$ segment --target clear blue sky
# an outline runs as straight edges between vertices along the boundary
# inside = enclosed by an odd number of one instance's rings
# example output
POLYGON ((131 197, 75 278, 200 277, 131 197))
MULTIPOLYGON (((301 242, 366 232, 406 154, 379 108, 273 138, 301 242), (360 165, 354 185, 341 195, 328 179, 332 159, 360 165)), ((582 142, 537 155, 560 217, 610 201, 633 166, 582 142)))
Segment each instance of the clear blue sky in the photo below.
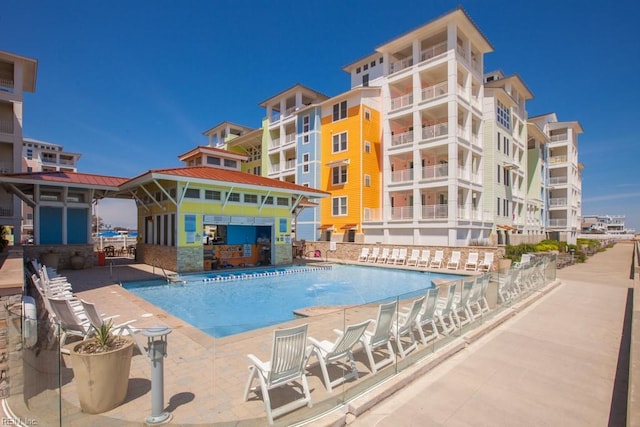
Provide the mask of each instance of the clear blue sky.
MULTIPOLYGON (((373 51, 375 47, 454 9, 460 1, 397 0, 393 1, 258 1, 228 0, 204 1, 112 0, 107 2, 10 0, 2 4, 0 49, 39 60, 36 93, 26 95, 24 114, 24 136, 63 145, 66 151, 82 153, 79 171, 131 177, 153 168, 179 166, 177 156, 206 141, 201 132, 225 120, 258 128, 265 113, 258 103, 298 82, 331 96, 349 89, 349 76, 340 68, 373 51)), ((586 132, 579 138, 579 158, 583 165, 583 214, 626 214, 628 225, 640 230, 640 188, 637 178, 640 149, 637 127, 640 117, 640 4, 630 0, 591 4, 575 1, 548 1, 522 2, 486 0, 461 4, 496 49, 485 57, 485 72, 500 68, 507 74, 518 73, 536 96, 528 105, 529 116, 555 111, 561 121, 579 121, 586 132)), ((106 207, 99 213, 112 225, 135 226, 129 209, 106 207)))

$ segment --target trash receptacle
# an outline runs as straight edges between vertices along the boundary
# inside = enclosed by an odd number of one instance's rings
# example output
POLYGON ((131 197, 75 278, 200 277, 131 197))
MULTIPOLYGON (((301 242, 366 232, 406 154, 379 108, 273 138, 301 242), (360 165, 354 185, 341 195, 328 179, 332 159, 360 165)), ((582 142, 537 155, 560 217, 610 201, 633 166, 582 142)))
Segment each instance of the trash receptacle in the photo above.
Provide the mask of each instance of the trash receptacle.
POLYGON ((105 266, 106 264, 105 252, 103 251, 98 251, 97 253, 98 265, 101 266, 105 266))

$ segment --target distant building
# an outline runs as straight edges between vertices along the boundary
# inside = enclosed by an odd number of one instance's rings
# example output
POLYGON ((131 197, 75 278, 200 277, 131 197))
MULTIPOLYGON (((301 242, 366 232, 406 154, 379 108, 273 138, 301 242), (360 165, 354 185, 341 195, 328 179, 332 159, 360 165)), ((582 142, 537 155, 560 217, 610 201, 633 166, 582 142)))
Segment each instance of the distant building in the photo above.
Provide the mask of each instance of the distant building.
POLYGON ((585 215, 582 219, 582 233, 589 234, 635 234, 635 230, 627 228, 625 225, 625 215, 585 215))

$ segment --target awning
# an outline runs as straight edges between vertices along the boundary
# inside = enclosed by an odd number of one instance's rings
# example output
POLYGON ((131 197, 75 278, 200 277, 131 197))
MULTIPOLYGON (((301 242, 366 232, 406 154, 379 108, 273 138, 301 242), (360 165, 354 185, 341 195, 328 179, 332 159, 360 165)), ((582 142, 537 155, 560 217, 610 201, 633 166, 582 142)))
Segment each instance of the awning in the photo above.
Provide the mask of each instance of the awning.
POLYGON ((318 229, 323 230, 329 229, 333 228, 333 224, 324 224, 319 227, 318 228, 318 229))
POLYGON ((341 227, 342 230, 350 230, 357 229, 357 224, 346 224, 341 227))
POLYGON ((348 159, 344 159, 332 161, 327 163, 326 166, 331 167, 344 166, 349 164, 350 163, 350 159, 346 158, 348 159))
POLYGON ((504 168, 508 170, 513 169, 519 169, 518 165, 516 163, 510 162, 504 162, 503 165, 504 168))

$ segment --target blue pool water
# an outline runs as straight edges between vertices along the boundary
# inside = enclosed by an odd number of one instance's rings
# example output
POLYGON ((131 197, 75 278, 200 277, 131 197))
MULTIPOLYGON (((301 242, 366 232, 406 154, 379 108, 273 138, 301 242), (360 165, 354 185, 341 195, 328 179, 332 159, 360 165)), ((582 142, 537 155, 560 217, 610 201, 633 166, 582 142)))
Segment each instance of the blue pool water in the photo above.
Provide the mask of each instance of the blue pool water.
MULTIPOLYGON (((224 278, 213 273, 180 276, 184 283, 168 284, 164 281, 130 282, 122 285, 129 291, 215 337, 223 337, 291 320, 296 309, 314 306, 355 305, 374 302, 401 295, 418 295, 431 286, 434 279, 456 280, 464 276, 447 274, 368 267, 336 265, 329 269, 294 267, 257 270, 239 279, 224 278)), ((224 273, 239 276, 242 272, 224 273)))

